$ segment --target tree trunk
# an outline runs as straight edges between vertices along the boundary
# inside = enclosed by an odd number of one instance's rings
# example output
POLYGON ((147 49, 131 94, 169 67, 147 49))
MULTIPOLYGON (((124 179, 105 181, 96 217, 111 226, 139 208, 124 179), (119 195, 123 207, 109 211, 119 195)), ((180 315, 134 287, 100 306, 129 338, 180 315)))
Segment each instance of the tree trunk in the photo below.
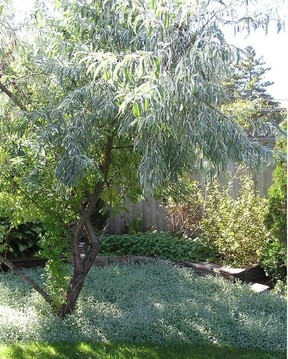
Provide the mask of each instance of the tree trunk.
MULTIPOLYGON (((101 168, 104 176, 103 182, 98 182, 88 204, 84 209, 82 213, 77 226, 73 234, 72 245, 74 272, 65 296, 65 301, 58 313, 58 316, 62 318, 72 313, 75 308, 76 303, 86 278, 95 261, 100 245, 101 240, 106 231, 108 224, 108 220, 99 239, 97 237, 90 220, 91 215, 103 191, 104 187, 107 183, 109 167, 110 167, 113 138, 111 135, 107 140, 104 158, 101 168), (87 232, 90 244, 90 247, 83 260, 80 255, 79 243, 83 228, 87 232)), ((52 298, 36 283, 32 280, 24 273, 5 258, 0 255, 0 262, 2 262, 31 286, 54 308, 54 303, 52 298)))
POLYGON ((91 246, 89 251, 86 255, 83 262, 82 270, 78 272, 74 272, 74 274, 70 282, 68 290, 66 294, 65 302, 62 306, 58 314, 59 317, 63 318, 70 314, 74 311, 79 295, 81 291, 86 278, 94 262, 98 252, 99 247, 98 243, 91 246))
POLYGON ((86 278, 92 266, 93 266, 100 247, 101 240, 105 233, 107 228, 108 222, 106 224, 99 239, 98 239, 96 235, 93 227, 90 221, 91 220, 87 220, 85 227, 90 243, 90 247, 84 258, 79 265, 77 260, 77 266, 74 262, 74 273, 69 285, 68 290, 65 297, 65 302, 58 313, 59 317, 63 318, 70 314, 74 311, 76 304, 78 298, 81 291, 86 278))
POLYGON ((63 318, 70 314, 74 311, 76 304, 78 298, 84 284, 86 278, 90 270, 94 263, 99 250, 101 240, 107 228, 107 222, 99 239, 97 237, 91 223, 90 218, 107 182, 109 168, 111 160, 111 155, 113 139, 111 135, 107 140, 103 164, 101 166, 104 177, 104 181, 96 184, 94 191, 87 206, 84 209, 75 230, 73 234, 72 243, 73 259, 74 271, 73 276, 70 281, 68 289, 65 296, 65 301, 58 313, 59 317, 63 318), (79 243, 83 227, 88 235, 90 247, 83 260, 80 255, 79 243))

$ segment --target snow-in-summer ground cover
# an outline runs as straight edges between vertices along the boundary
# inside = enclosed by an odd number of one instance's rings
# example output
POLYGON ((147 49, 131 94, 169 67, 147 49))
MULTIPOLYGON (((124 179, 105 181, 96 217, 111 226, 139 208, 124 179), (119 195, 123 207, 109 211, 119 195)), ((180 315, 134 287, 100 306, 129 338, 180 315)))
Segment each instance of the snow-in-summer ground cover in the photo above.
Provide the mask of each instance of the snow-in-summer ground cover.
MULTIPOLYGON (((197 276, 188 269, 175 266, 163 261, 153 264, 127 264, 93 268, 85 284, 76 312, 64 320, 55 317, 40 296, 14 275, 10 273, 0 273, 0 343, 6 343, 36 341, 46 342, 67 341, 87 341, 91 340, 125 342, 184 343, 182 342, 220 344, 238 347, 255 348, 268 351, 286 351, 286 306, 284 298, 272 293, 255 294, 247 285, 231 283, 223 279, 197 276)), ((26 270, 35 279, 42 282, 43 269, 26 270)))

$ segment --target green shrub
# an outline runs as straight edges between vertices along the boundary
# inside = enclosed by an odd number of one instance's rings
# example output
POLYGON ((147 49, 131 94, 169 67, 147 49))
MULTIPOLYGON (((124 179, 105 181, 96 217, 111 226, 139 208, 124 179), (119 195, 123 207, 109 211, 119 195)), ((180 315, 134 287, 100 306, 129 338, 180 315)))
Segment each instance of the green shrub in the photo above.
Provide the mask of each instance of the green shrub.
POLYGON ((273 237, 277 238, 281 243, 286 243, 287 237, 287 163, 283 161, 277 164, 275 169, 273 173, 273 183, 270 188, 268 194, 268 205, 269 203, 268 211, 265 222, 273 237))
POLYGON ((265 270, 275 281, 280 280, 285 280, 287 275, 287 250, 285 245, 281 242, 274 238, 269 240, 269 241, 263 249, 261 255, 261 265, 265 270))
MULTIPOLYGON (((271 234, 271 239, 263 249, 261 259, 261 263, 263 267, 272 278, 276 281, 280 280, 285 282, 287 275, 287 197, 287 163, 284 159, 278 162, 273 173, 273 183, 270 188, 268 194, 268 212, 265 219, 265 223, 271 234)), ((276 145, 276 147, 286 153, 286 148, 287 142, 285 138, 281 138, 276 145)))
POLYGON ((100 254, 105 255, 133 255, 156 256, 165 259, 169 259, 178 261, 183 260, 213 261, 215 258, 216 252, 212 249, 206 243, 199 239, 193 240, 180 237, 174 234, 154 232, 155 233, 146 233, 130 235, 129 234, 105 236, 101 243, 100 254))
POLYGON ((268 233, 264 223, 265 216, 267 212, 267 200, 259 196, 255 189, 255 184, 253 178, 248 172, 244 171, 239 176, 240 187, 239 194, 237 199, 233 199, 230 193, 230 187, 233 183, 222 189, 217 182, 212 183, 207 190, 204 202, 204 214, 201 222, 202 236, 211 242, 224 261, 236 266, 244 266, 258 263, 260 258, 261 253, 268 240, 268 233))
POLYGON ((178 186, 166 190, 166 208, 170 216, 174 220, 179 231, 186 236, 197 234, 201 239, 201 244, 214 253, 215 261, 221 264, 228 264, 236 266, 244 266, 258 263, 263 249, 268 242, 269 236, 264 222, 268 204, 266 199, 260 197, 255 188, 255 183, 251 174, 246 170, 240 169, 238 172, 238 178, 233 178, 228 181, 227 185, 220 185, 216 179, 212 180, 203 191, 198 182, 185 179, 178 186), (234 199, 231 194, 231 189, 236 179, 239 183, 240 187, 238 198, 234 199))
POLYGON ((31 222, 24 223, 17 226, 18 227, 13 226, 7 218, 0 218, 0 254, 13 258, 18 257, 31 256, 37 254, 40 248, 39 246, 39 242, 41 235, 43 232, 43 228, 40 224, 31 222))

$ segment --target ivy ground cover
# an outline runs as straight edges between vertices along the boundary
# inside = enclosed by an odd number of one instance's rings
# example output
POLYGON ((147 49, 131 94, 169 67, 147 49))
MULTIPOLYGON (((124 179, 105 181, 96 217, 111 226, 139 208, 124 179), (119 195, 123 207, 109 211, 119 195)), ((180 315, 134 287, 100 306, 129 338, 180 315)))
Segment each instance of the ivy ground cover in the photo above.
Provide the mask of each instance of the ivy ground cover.
MULTIPOLYGON (((103 342, 152 343, 161 345, 169 343, 181 344, 188 343, 221 346, 226 345, 238 348, 247 348, 273 352, 286 352, 286 306, 284 298, 272 293, 255 294, 248 286, 239 283, 233 284, 223 279, 197 276, 188 269, 175 266, 163 261, 154 264, 132 264, 116 265, 92 269, 81 295, 76 312, 64 320, 55 317, 40 296, 14 275, 10 273, 0 273, 0 343, 5 344, 35 342, 55 343, 60 341, 67 342, 79 342, 99 341, 103 342)), ((29 273, 35 280, 42 281, 45 275, 42 269, 29 269, 29 273)))

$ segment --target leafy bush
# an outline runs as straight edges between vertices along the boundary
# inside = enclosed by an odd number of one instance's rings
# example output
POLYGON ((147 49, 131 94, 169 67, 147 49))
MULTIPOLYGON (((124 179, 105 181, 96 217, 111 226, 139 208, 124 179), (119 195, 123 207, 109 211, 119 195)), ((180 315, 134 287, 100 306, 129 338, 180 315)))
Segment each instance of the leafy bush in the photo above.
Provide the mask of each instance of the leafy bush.
POLYGON ((199 239, 193 240, 177 236, 175 234, 154 232, 155 233, 146 233, 130 235, 129 234, 119 235, 113 235, 105 236, 101 243, 100 254, 105 255, 134 255, 157 256, 163 259, 180 260, 184 260, 213 261, 215 258, 216 252, 212 249, 204 242, 199 239))
POLYGON ((282 162, 278 164, 273 172, 273 183, 270 188, 268 192, 268 211, 265 222, 272 235, 276 238, 283 243, 286 243, 287 237, 287 166, 286 162, 282 162))
POLYGON ((40 237, 43 232, 43 228, 40 224, 31 222, 21 224, 16 227, 11 224, 9 220, 10 219, 2 218, 0 220, 0 251, 3 255, 8 256, 13 258, 18 257, 31 256, 36 254, 40 250, 39 243, 40 237))
MULTIPOLYGON (((278 162, 273 173, 273 183, 270 188, 268 194, 268 212, 266 216, 265 222, 271 234, 271 239, 264 248, 262 252, 261 261, 262 266, 275 281, 286 281, 287 273, 287 163, 284 159, 278 162)), ((286 153, 286 148, 287 142, 285 138, 281 138, 276 145, 276 147, 286 153)))
POLYGON ((261 265, 266 272, 276 281, 280 280, 282 281, 286 281, 287 273, 287 250, 286 245, 274 238, 269 240, 269 241, 263 249, 261 253, 261 265))
MULTIPOLYGON (((83 288, 76 311, 63 320, 54 316, 50 308, 38 294, 12 273, 0 274, 0 340, 1 344, 20 342, 53 342, 66 341, 70 342, 96 340, 100 341, 170 343, 206 343, 251 348, 270 351, 286 351, 286 303, 283 297, 270 293, 258 294, 252 291, 248 285, 234 284, 224 279, 198 276, 189 269, 171 265, 162 261, 152 264, 130 264, 93 268, 89 274, 83 288)), ((42 269, 26 270, 37 283, 45 280, 45 275, 42 269)))
POLYGON ((172 188, 166 201, 166 207, 170 216, 178 218, 178 229, 185 235, 194 235, 196 232, 201 239, 201 244, 205 244, 206 248, 213 252, 217 262, 239 266, 243 266, 258 263, 262 251, 268 240, 268 232, 265 226, 264 222, 267 211, 267 200, 260 197, 255 190, 255 184, 251 174, 241 168, 237 179, 240 185, 240 191, 237 199, 232 198, 230 191, 235 179, 231 179, 226 186, 220 186, 219 182, 215 180, 211 181, 203 191, 196 181, 186 180, 179 185, 178 189, 172 188))
POLYGON ((239 181, 241 186, 237 200, 232 198, 229 192, 232 181, 228 187, 222 188, 216 181, 208 187, 203 205, 204 209, 204 214, 201 222, 202 236, 210 241, 224 261, 228 261, 233 265, 240 266, 244 266, 258 263, 263 249, 267 242, 269 234, 265 226, 264 222, 267 211, 267 200, 259 196, 255 189, 255 184, 251 175, 244 171, 239 177, 239 181))

